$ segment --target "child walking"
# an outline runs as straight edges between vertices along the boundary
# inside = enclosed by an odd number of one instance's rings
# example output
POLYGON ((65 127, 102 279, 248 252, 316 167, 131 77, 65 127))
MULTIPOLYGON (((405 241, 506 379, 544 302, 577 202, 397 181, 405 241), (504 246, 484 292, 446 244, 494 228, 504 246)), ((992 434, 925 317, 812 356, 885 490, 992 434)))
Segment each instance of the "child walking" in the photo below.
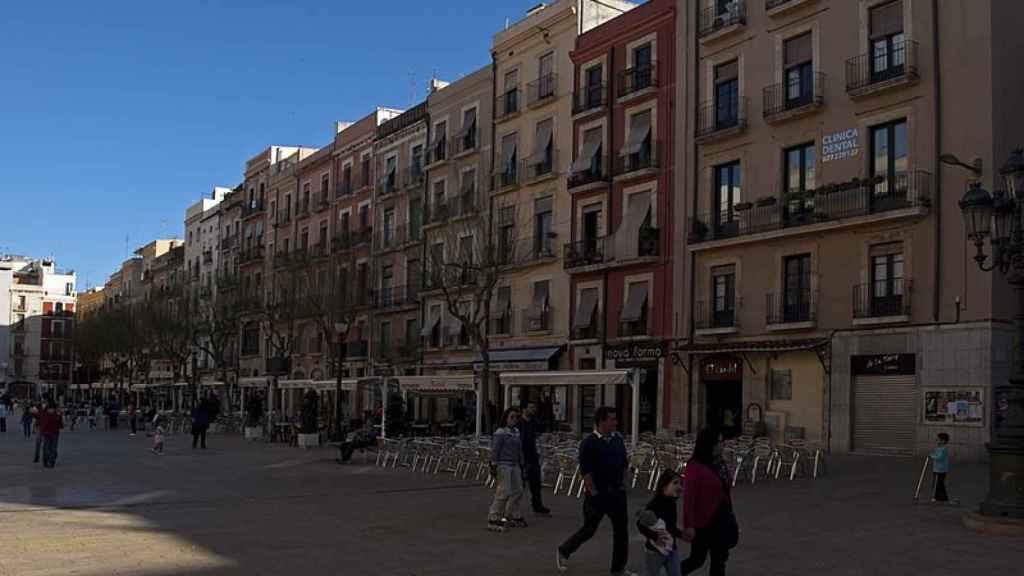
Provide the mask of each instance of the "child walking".
POLYGON ((164 451, 164 431, 163 426, 158 424, 155 429, 153 436, 153 452, 158 455, 163 455, 164 451))
POLYGON ((940 432, 937 436, 937 447, 931 452, 930 457, 932 461, 935 488, 932 501, 935 502, 948 502, 949 498, 946 490, 945 481, 949 467, 947 445, 949 441, 949 434, 940 432))
POLYGON ((645 576, 660 576, 663 570, 667 576, 680 576, 681 562, 676 540, 682 537, 677 521, 678 500, 682 491, 681 479, 674 471, 666 470, 659 477, 655 495, 638 517, 637 528, 646 539, 645 548, 645 576))

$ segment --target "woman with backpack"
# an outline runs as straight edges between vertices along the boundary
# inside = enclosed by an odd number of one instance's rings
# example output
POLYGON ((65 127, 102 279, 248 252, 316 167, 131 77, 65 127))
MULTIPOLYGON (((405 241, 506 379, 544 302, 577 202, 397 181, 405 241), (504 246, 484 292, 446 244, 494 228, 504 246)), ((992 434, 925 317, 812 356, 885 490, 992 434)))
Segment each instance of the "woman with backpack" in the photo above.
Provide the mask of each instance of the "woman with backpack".
POLYGON ((705 429, 698 434, 693 455, 685 469, 685 480, 683 490, 683 540, 692 543, 689 557, 681 563, 680 574, 684 576, 700 569, 711 554, 710 576, 724 576, 729 551, 738 544, 738 527, 732 507, 728 473, 720 463, 720 434, 717 430, 705 429))

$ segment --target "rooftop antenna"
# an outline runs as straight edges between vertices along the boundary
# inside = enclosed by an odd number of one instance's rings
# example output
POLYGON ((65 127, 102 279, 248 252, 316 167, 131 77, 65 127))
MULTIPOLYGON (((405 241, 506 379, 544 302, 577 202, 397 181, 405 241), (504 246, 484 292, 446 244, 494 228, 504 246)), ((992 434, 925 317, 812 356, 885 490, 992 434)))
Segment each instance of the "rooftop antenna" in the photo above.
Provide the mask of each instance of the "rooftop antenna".
POLYGON ((415 104, 416 94, 415 72, 411 69, 408 74, 409 75, 410 91, 410 95, 409 108, 415 104))

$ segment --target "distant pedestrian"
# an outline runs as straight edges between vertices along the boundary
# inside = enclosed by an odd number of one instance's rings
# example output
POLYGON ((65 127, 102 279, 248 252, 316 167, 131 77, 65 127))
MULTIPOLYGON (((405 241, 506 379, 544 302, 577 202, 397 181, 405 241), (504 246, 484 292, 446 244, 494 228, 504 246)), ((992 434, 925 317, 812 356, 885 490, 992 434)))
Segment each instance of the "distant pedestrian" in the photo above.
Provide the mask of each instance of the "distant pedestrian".
POLYGON ((9 405, 5 402, 0 401, 0 433, 5 433, 7 430, 7 418, 10 413, 10 409, 9 405))
POLYGON ((629 546, 627 499, 624 482, 624 478, 628 463, 623 438, 616 432, 618 424, 616 410, 612 407, 600 407, 594 412, 595 430, 584 438, 579 447, 579 472, 583 479, 585 497, 583 503, 584 525, 557 549, 557 568, 564 573, 568 568, 568 559, 586 542, 594 536, 604 516, 609 516, 613 531, 613 544, 611 570, 612 576, 634 574, 626 570, 629 546))
POLYGON ((504 531, 506 527, 526 527, 526 523, 522 516, 521 503, 523 488, 522 462, 523 458, 521 439, 517 426, 519 415, 518 409, 513 407, 505 411, 502 424, 494 433, 491 446, 491 474, 496 480, 496 488, 494 497, 488 513, 488 529, 494 531, 504 531))
POLYGON ((32 413, 33 422, 32 427, 36 435, 33 464, 39 462, 43 444, 43 437, 40 430, 42 416, 48 408, 48 404, 44 402, 42 405, 33 406, 32 413))
POLYGON ((738 539, 738 529, 732 507, 728 475, 718 464, 720 434, 717 430, 709 428, 701 431, 698 435, 692 457, 686 467, 686 474, 683 492, 683 539, 691 544, 690 556, 681 563, 680 574, 684 576, 700 569, 705 563, 710 552, 711 559, 710 576, 723 576, 730 549, 736 546, 738 539))
POLYGON ((191 415, 191 431, 193 439, 192 444, 193 450, 199 445, 202 449, 206 450, 206 436, 209 423, 209 414, 206 402, 201 402, 193 408, 191 415))
POLYGON ((164 444, 165 432, 162 426, 154 423, 155 429, 153 437, 153 452, 158 455, 163 455, 164 449, 164 444))
POLYGON ((95 429, 97 424, 97 413, 99 410, 99 406, 93 405, 88 408, 88 421, 90 430, 95 429))
POLYGON ((550 515, 550 510, 545 507, 542 500, 541 465, 537 444, 537 436, 542 432, 537 413, 537 404, 529 403, 524 411, 518 424, 522 445, 524 473, 531 492, 531 504, 534 513, 542 516, 550 515))
POLYGON ((646 537, 645 576, 660 576, 663 570, 669 576, 679 576, 680 562, 677 540, 682 538, 682 533, 678 526, 677 515, 678 498, 682 491, 680 476, 671 470, 666 470, 659 477, 655 494, 638 519, 638 530, 646 537))
POLYGON ((55 467, 57 456, 58 444, 60 431, 63 427, 63 420, 62 415, 53 408, 52 405, 48 405, 39 417, 39 435, 42 439, 43 445, 43 463, 44 467, 51 468, 55 467))
POLYGON ((948 451, 947 446, 950 438, 948 434, 943 432, 937 435, 937 447, 930 453, 935 487, 932 500, 934 502, 948 502, 949 500, 945 482, 949 469, 948 451))
POLYGON ((135 436, 137 433, 137 412, 134 403, 129 403, 127 411, 129 420, 130 428, 130 436, 135 436))
POLYGON ((33 412, 34 408, 27 400, 23 405, 23 409, 21 421, 24 435, 26 439, 31 437, 32 431, 32 427, 34 420, 34 416, 33 412))

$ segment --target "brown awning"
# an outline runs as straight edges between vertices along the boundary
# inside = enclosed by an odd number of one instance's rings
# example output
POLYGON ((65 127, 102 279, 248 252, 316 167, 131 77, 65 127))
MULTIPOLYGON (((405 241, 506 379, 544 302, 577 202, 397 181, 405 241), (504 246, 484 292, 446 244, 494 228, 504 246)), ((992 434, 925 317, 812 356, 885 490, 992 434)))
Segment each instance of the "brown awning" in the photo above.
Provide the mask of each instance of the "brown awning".
POLYGON ((675 350, 681 352, 686 352, 693 354, 740 353, 747 352, 758 352, 762 353, 811 350, 827 346, 829 343, 829 339, 777 339, 775 340, 765 340, 734 342, 691 342, 679 345, 675 350))
POLYGON ((594 313, 597 307, 598 291, 595 287, 580 291, 577 312, 573 321, 573 329, 584 329, 590 327, 593 320, 594 313))
POLYGON ((588 170, 592 165, 592 161, 602 144, 602 135, 601 128, 596 128, 584 132, 584 138, 577 161, 573 165, 573 171, 578 172, 582 172, 588 170))
POLYGON ((620 318, 622 322, 635 322, 641 319, 648 300, 648 282, 637 282, 629 285, 627 299, 620 318))
POLYGON ((645 141, 651 133, 651 112, 648 110, 632 116, 629 136, 624 146, 621 151, 621 155, 627 155, 636 154, 640 152, 645 141))
POLYGON ((903 1, 897 0, 886 4, 877 6, 872 8, 870 12, 870 32, 871 38, 875 38, 899 33, 903 31, 903 1))

